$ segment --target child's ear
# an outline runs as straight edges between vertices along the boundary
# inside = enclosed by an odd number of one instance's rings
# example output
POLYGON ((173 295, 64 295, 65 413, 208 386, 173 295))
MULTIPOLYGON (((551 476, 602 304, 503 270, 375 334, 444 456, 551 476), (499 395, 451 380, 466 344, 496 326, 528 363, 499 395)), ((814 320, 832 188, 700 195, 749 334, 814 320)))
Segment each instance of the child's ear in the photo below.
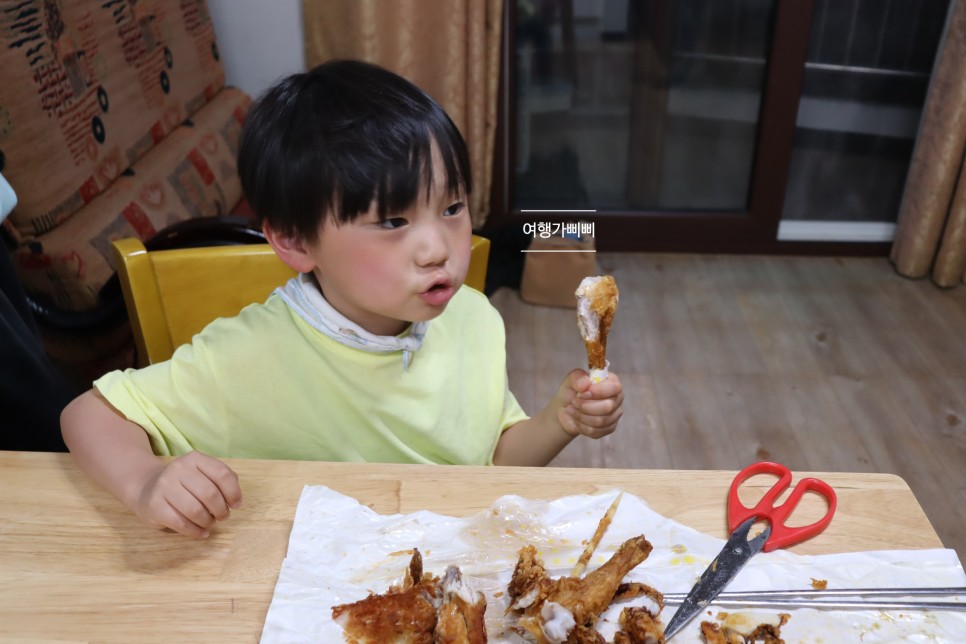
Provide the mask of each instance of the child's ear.
POLYGON ((272 247, 277 256, 288 266, 299 273, 311 273, 316 266, 315 260, 309 251, 304 241, 296 237, 284 236, 276 233, 267 223, 263 223, 262 229, 267 241, 272 247))

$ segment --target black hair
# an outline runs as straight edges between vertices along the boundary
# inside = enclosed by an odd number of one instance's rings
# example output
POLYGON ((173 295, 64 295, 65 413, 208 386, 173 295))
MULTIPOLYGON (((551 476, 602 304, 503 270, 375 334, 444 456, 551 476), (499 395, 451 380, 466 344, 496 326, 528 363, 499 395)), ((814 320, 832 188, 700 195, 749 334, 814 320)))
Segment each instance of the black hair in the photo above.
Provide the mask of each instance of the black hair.
POLYGON ((358 61, 334 59, 307 72, 289 76, 265 92, 249 112, 242 134, 238 156, 238 168, 243 191, 260 222, 265 222, 280 235, 314 241, 320 225, 331 215, 344 224, 369 211, 375 201, 380 219, 394 216, 413 206, 423 187, 428 198, 433 179, 432 151, 435 144, 443 161, 447 189, 454 194, 468 195, 473 189, 466 143, 445 111, 428 95, 406 79, 381 67, 358 61))

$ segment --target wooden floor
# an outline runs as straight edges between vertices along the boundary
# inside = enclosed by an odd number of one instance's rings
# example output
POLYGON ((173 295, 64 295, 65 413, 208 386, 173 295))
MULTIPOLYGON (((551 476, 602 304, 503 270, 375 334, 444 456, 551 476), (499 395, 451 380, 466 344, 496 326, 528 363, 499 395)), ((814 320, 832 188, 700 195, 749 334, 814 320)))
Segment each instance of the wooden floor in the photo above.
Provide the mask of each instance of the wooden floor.
MULTIPOLYGON (((899 277, 886 259, 721 256, 601 253, 598 257, 602 270, 617 277, 621 301, 608 344, 608 359, 622 380, 626 396, 624 417, 616 433, 599 441, 576 439, 551 465, 626 468, 737 469, 762 458, 776 460, 795 470, 883 472, 896 473, 908 482, 943 541, 966 563, 966 286, 944 292, 927 280, 915 281, 899 277)), ((586 362, 573 310, 533 306, 520 301, 518 291, 502 288, 490 299, 505 317, 510 385, 523 407, 531 413, 545 405, 567 371, 586 362)))

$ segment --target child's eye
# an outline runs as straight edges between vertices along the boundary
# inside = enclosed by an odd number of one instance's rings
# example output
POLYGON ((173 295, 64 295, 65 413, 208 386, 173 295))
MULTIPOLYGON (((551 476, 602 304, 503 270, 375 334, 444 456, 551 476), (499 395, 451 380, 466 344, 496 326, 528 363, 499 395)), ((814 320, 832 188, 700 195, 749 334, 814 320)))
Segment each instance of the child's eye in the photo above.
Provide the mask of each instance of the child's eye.
POLYGON ((387 229, 394 229, 399 228, 407 224, 407 220, 405 218, 397 217, 392 217, 380 222, 380 227, 387 229))
POLYGON ((464 202, 456 202, 448 207, 444 212, 444 216, 454 216, 458 214, 463 210, 465 206, 464 202))

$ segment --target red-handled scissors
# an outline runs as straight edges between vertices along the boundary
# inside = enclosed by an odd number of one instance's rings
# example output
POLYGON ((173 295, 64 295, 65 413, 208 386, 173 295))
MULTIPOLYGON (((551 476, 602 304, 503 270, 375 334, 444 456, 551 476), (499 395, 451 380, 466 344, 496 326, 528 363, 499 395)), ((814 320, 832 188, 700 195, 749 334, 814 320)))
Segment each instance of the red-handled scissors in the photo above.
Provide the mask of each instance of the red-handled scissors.
POLYGON ((664 635, 667 640, 682 629, 693 617, 706 608, 728 584, 751 557, 763 550, 769 551, 795 544, 817 535, 828 526, 835 512, 837 501, 834 490, 826 482, 812 478, 801 479, 782 504, 776 506, 775 502, 790 486, 793 474, 786 466, 771 462, 758 462, 740 471, 731 484, 728 497, 728 516, 731 535, 723 548, 702 575, 665 628, 664 635), (789 528, 785 523, 805 494, 811 491, 824 498, 828 506, 825 516, 810 525, 789 528), (749 508, 739 501, 738 490, 747 479, 759 474, 772 474, 780 477, 753 508, 749 508), (760 534, 749 540, 748 535, 754 523, 767 520, 768 525, 760 534))
POLYGON ((792 473, 788 468, 778 463, 763 461, 751 465, 742 470, 734 479, 731 485, 728 498, 728 508, 729 528, 734 531, 749 518, 767 519, 770 527, 770 536, 766 539, 763 550, 767 552, 795 544, 817 535, 825 529, 831 521, 836 508, 837 500, 834 490, 826 482, 813 478, 805 478, 798 482, 787 499, 780 505, 776 506, 775 502, 792 483, 792 473), (805 493, 811 491, 825 498, 828 506, 825 516, 812 524, 799 527, 788 527, 785 522, 794 511, 805 493), (772 474, 780 477, 753 508, 748 508, 739 500, 738 489, 747 479, 759 474, 772 474))

